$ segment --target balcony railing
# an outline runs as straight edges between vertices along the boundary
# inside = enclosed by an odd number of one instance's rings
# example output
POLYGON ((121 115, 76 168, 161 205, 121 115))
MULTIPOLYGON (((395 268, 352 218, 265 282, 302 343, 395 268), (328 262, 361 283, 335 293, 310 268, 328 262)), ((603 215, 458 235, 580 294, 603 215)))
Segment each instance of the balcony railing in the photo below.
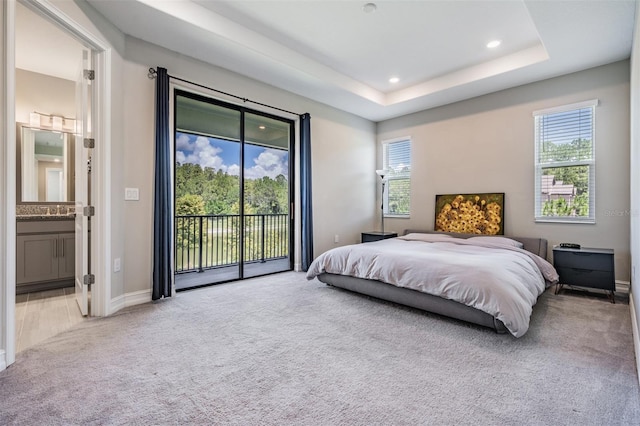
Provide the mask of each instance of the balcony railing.
MULTIPOLYGON (((188 216, 175 216, 176 273, 199 271, 219 267, 235 265, 240 262, 240 227, 242 221, 240 215, 192 215, 188 216)), ((289 254, 289 223, 287 214, 258 214, 244 216, 244 262, 264 262, 268 260, 287 258, 289 254)))

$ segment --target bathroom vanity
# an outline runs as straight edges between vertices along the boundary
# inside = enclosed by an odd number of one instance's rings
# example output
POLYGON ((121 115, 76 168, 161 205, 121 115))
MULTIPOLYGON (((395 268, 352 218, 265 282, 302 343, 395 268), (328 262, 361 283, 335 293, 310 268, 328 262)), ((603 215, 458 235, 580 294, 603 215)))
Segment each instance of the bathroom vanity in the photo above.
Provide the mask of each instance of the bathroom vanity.
POLYGON ((17 123, 16 166, 16 193, 17 197, 16 214, 16 290, 17 294, 70 286, 74 286, 75 268, 75 178, 75 138, 72 133, 44 128, 32 127, 25 123, 17 123))
POLYGON ((75 224, 74 215, 23 215, 17 217, 16 260, 16 294, 73 286, 75 273, 75 224))

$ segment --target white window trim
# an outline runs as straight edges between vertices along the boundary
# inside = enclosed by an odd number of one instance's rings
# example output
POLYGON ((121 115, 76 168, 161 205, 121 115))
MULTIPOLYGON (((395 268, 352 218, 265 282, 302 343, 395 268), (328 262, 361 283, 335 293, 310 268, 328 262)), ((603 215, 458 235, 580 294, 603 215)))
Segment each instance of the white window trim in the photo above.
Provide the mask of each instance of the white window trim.
POLYGON ((596 119, 595 108, 599 103, 598 98, 585 101, 539 110, 533 111, 532 116, 535 118, 542 115, 547 115, 586 108, 593 108, 592 123, 592 159, 572 162, 567 161, 541 164, 539 162, 539 140, 538 127, 534 121, 535 169, 535 184, 534 215, 536 223, 567 223, 596 224, 595 203, 595 169, 596 147, 595 139, 596 129, 596 119), (589 176, 590 188, 594 189, 589 195, 589 217, 547 216, 543 216, 538 214, 541 210, 541 200, 539 196, 541 189, 541 182, 542 170, 548 168, 575 166, 580 166, 583 165, 589 165, 589 176))
MULTIPOLYGON (((403 137, 398 137, 390 139, 386 139, 381 141, 382 149, 382 167, 385 168, 385 145, 406 141, 409 141, 410 146, 412 146, 412 136, 405 136, 403 137)), ((410 219, 411 213, 411 206, 410 204, 409 213, 405 214, 391 214, 385 211, 383 214, 385 218, 402 219, 410 219)), ((386 201, 384 204, 387 209, 388 207, 388 185, 386 185, 384 196, 386 201)), ((411 158, 411 163, 413 163, 413 158, 411 158)), ((412 174, 410 170, 410 180, 412 174)))
POLYGON ((579 109, 598 106, 600 100, 596 99, 588 100, 571 104, 554 107, 533 111, 532 116, 547 115, 569 111, 579 109))

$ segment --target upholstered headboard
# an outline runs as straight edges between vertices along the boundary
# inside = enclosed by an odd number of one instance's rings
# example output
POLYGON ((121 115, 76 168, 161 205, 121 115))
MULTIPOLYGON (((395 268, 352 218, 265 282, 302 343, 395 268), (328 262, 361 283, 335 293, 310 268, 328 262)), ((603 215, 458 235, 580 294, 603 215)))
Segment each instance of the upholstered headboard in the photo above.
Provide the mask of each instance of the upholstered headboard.
MULTIPOLYGON (((523 245, 525 250, 529 251, 539 256, 544 259, 547 259, 547 248, 548 244, 547 239, 531 237, 523 237, 504 235, 496 235, 496 237, 506 237, 521 242, 523 245)), ((477 234, 470 234, 452 233, 429 230, 420 230, 408 229, 404 231, 403 235, 406 235, 410 233, 444 234, 459 238, 468 238, 478 236, 477 234)))

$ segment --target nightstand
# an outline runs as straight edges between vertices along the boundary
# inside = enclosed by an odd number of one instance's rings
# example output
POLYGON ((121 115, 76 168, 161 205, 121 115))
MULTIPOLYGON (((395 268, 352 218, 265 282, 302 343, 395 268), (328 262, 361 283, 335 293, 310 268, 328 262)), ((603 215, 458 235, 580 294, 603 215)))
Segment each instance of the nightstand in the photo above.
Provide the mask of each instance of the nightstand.
POLYGON ((361 242, 364 243, 377 241, 385 239, 394 238, 398 236, 398 233, 389 232, 373 231, 365 232, 361 233, 361 242))
POLYGON ((561 290, 563 285, 600 289, 608 292, 611 303, 615 303, 614 297, 615 285, 614 260, 614 250, 610 249, 592 248, 571 249, 554 246, 553 251, 553 260, 554 266, 559 275, 559 282, 556 288, 556 295, 561 290))

